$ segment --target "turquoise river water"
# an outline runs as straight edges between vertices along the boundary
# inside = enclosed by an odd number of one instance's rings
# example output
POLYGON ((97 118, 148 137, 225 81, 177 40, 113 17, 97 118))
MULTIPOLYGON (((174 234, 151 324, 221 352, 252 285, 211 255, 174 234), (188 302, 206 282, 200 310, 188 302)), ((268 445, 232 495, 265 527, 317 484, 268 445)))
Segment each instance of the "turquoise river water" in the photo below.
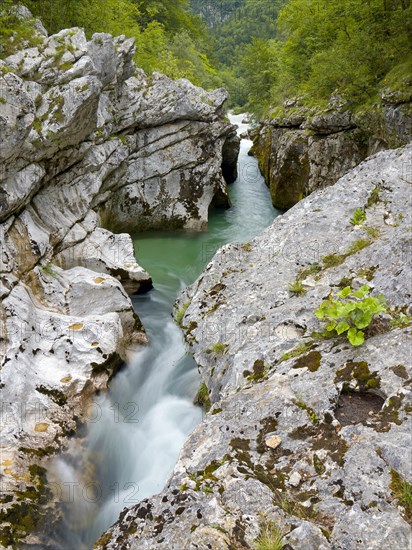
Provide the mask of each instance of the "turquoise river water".
MULTIPOLYGON (((279 213, 273 208, 269 191, 258 169, 256 158, 247 156, 252 142, 243 138, 238 164, 239 177, 229 188, 232 206, 229 210, 220 209, 210 210, 208 231, 202 232, 150 232, 134 236, 137 261, 152 275, 154 289, 146 294, 132 297, 134 306, 148 334, 149 346, 135 353, 127 367, 118 373, 111 383, 109 392, 96 398, 83 441, 84 455, 74 451, 61 456, 55 461, 56 476, 61 484, 65 510, 64 524, 56 537, 64 549, 89 550, 103 531, 116 521, 122 509, 130 506, 162 490, 176 462, 185 440, 202 418, 202 409, 192 403, 201 382, 193 357, 187 351, 179 328, 170 316, 179 291, 198 277, 219 247, 230 242, 244 242, 250 240, 271 223, 279 213)), ((238 133, 244 132, 248 127, 242 123, 243 115, 231 116, 231 121, 239 126, 238 133)))

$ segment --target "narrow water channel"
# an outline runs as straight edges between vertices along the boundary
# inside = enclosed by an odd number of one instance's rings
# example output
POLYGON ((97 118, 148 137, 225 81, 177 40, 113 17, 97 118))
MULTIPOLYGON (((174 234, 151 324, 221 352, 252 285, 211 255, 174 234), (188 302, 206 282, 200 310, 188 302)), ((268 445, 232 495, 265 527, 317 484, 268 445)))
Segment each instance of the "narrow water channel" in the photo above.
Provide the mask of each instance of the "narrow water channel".
MULTIPOLYGON (((247 154, 252 142, 244 139, 241 143, 239 162, 239 178, 229 187, 233 206, 228 210, 214 210, 210 212, 208 231, 203 233, 181 232, 152 232, 135 235, 135 245, 138 261, 153 277, 154 289, 145 295, 133 297, 134 306, 148 333, 149 345, 135 354, 127 368, 121 371, 112 381, 109 392, 97 399, 87 427, 84 444, 87 456, 79 457, 72 454, 58 458, 55 463, 58 477, 65 488, 65 524, 61 535, 65 549, 90 550, 100 534, 116 521, 122 509, 162 490, 173 468, 185 440, 201 419, 203 411, 192 402, 201 383, 194 360, 185 347, 181 332, 171 317, 173 304, 180 290, 195 280, 220 246, 229 242, 243 242, 251 239, 271 223, 278 213, 272 206, 269 192, 258 170, 257 161, 247 154)), ((231 121, 239 126, 239 134, 248 129, 242 122, 243 115, 231 116, 231 121)))

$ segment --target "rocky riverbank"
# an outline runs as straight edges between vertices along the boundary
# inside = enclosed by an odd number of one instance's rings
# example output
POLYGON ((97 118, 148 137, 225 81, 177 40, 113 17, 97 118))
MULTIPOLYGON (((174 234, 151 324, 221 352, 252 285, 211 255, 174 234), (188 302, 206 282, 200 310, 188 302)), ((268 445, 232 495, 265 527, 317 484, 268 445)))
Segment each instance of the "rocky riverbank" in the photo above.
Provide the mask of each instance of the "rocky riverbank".
POLYGON ((410 90, 410 83, 406 83, 404 92, 392 92, 388 89, 382 92, 382 98, 378 104, 355 109, 350 103, 339 98, 333 98, 325 108, 309 108, 302 105, 299 99, 287 100, 284 105, 273 112, 269 120, 265 122, 255 134, 253 151, 259 161, 259 166, 271 191, 273 203, 277 208, 288 209, 315 190, 334 184, 342 176, 369 156, 380 150, 402 146, 410 141, 412 134, 412 98, 410 90))
POLYGON ((135 346, 146 343, 145 333, 126 292, 144 292, 152 286, 150 276, 136 263, 131 237, 111 231, 134 231, 163 227, 204 229, 211 201, 227 206, 228 200, 222 170, 235 172, 237 143, 234 129, 224 116, 225 90, 206 92, 185 80, 173 81, 159 73, 149 77, 133 65, 134 41, 121 36, 114 38, 106 34, 96 34, 88 42, 82 29, 67 29, 49 37, 40 22, 33 20, 29 11, 19 7, 19 12, 36 30, 27 46, 0 62, 0 153, 1 339, 0 389, 1 413, 1 518, 0 541, 2 547, 20 548, 40 543, 32 531, 52 529, 53 518, 46 509, 51 496, 47 481, 46 458, 62 448, 83 418, 92 394, 107 387, 107 382, 135 346))
POLYGON ((165 489, 159 494, 123 511, 118 522, 97 542, 96 549, 251 548, 262 530, 276 528, 284 537, 285 548, 315 550, 408 548, 411 537, 410 485, 411 481, 411 317, 411 182, 412 150, 411 146, 378 153, 349 172, 333 186, 319 190, 297 204, 252 242, 222 247, 200 278, 181 295, 176 311, 205 383, 202 394, 209 412, 189 438, 165 489), (364 345, 353 347, 344 336, 326 332, 324 324, 313 314, 323 301, 347 287, 358 289, 368 284, 373 296, 384 295, 386 311, 378 315, 367 330, 364 345), (365 215, 354 215, 359 208, 365 215))

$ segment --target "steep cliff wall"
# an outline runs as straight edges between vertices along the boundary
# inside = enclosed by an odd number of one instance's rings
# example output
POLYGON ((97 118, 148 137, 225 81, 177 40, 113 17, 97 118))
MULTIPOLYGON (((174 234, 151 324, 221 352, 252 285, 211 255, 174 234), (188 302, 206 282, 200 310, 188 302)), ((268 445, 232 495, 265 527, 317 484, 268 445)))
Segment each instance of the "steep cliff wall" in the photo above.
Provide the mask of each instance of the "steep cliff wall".
POLYGON ((349 104, 339 100, 332 101, 324 110, 310 109, 300 106, 298 100, 287 101, 270 120, 262 126, 256 134, 254 140, 253 152, 258 158, 260 168, 271 191, 273 203, 277 208, 288 209, 315 190, 334 184, 339 178, 370 155, 378 151, 407 144, 412 138, 412 92, 402 94, 384 93, 380 105, 362 108, 355 113, 349 104))
POLYGON ((407 548, 411 537, 411 509, 406 497, 411 484, 411 390, 412 368, 410 352, 412 340, 411 279, 411 186, 412 146, 377 154, 341 178, 333 187, 317 191, 296 205, 250 243, 227 245, 220 250, 201 276, 180 298, 179 308, 186 304, 182 324, 210 395, 211 410, 189 438, 166 488, 159 494, 123 512, 118 522, 101 539, 96 548, 107 550, 121 548, 158 549, 214 549, 253 548, 260 532, 280 532, 285 548, 293 550, 378 550, 385 547, 407 548), (354 348, 345 337, 327 332, 314 313, 323 300, 349 286, 355 290, 366 284, 372 289, 372 296, 385 295, 387 312, 379 314, 368 328, 364 344, 354 348), (353 213, 359 208, 365 209, 365 220, 352 224, 353 213))
MULTIPOLYGON (((226 139, 233 140, 234 129, 224 117, 223 107, 227 94, 223 89, 208 93, 184 80, 174 82, 159 73, 149 77, 133 65, 134 43, 123 36, 115 38, 99 33, 88 42, 82 29, 69 29, 48 37, 41 24, 35 21, 36 44, 0 61, 0 211, 1 283, 0 328, 1 480, 0 545, 21 548, 31 530, 53 524, 44 507, 50 496, 41 460, 57 451, 84 417, 84 409, 95 390, 105 388, 110 377, 135 346, 146 342, 146 336, 125 289, 142 292, 151 287, 150 277, 136 262, 130 235, 114 234, 110 230, 133 231, 152 228, 180 227, 202 229, 207 223, 208 207, 216 195, 222 205, 227 197, 221 165, 237 161, 221 157, 226 139)), ((20 14, 30 20, 31 14, 21 7, 20 14)))

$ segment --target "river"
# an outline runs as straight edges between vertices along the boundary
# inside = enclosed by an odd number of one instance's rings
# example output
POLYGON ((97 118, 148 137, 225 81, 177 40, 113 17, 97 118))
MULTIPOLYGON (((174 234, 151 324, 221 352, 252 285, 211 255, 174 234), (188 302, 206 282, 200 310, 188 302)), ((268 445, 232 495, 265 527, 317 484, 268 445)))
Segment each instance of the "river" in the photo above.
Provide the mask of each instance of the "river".
MULTIPOLYGON (((243 138, 238 163, 240 176, 229 188, 232 206, 229 210, 215 209, 210 211, 208 231, 202 233, 186 232, 150 232, 134 236, 137 260, 152 276, 154 289, 147 294, 133 297, 134 306, 148 334, 149 346, 135 353, 127 367, 117 374, 111 383, 109 392, 96 398, 89 417, 83 444, 85 451, 81 456, 74 450, 56 459, 55 470, 61 486, 65 513, 64 525, 59 529, 58 540, 66 550, 90 550, 100 534, 116 521, 122 509, 161 491, 177 460, 181 449, 188 435, 201 420, 203 411, 192 403, 201 382, 193 357, 187 352, 181 331, 171 317, 173 305, 179 292, 198 277, 217 249, 225 243, 249 241, 271 223, 278 213, 272 205, 269 191, 258 169, 256 159, 247 155, 252 143, 243 138)), ((242 123, 243 115, 231 116, 231 121, 239 126, 238 133, 243 133, 248 127, 242 123)))

